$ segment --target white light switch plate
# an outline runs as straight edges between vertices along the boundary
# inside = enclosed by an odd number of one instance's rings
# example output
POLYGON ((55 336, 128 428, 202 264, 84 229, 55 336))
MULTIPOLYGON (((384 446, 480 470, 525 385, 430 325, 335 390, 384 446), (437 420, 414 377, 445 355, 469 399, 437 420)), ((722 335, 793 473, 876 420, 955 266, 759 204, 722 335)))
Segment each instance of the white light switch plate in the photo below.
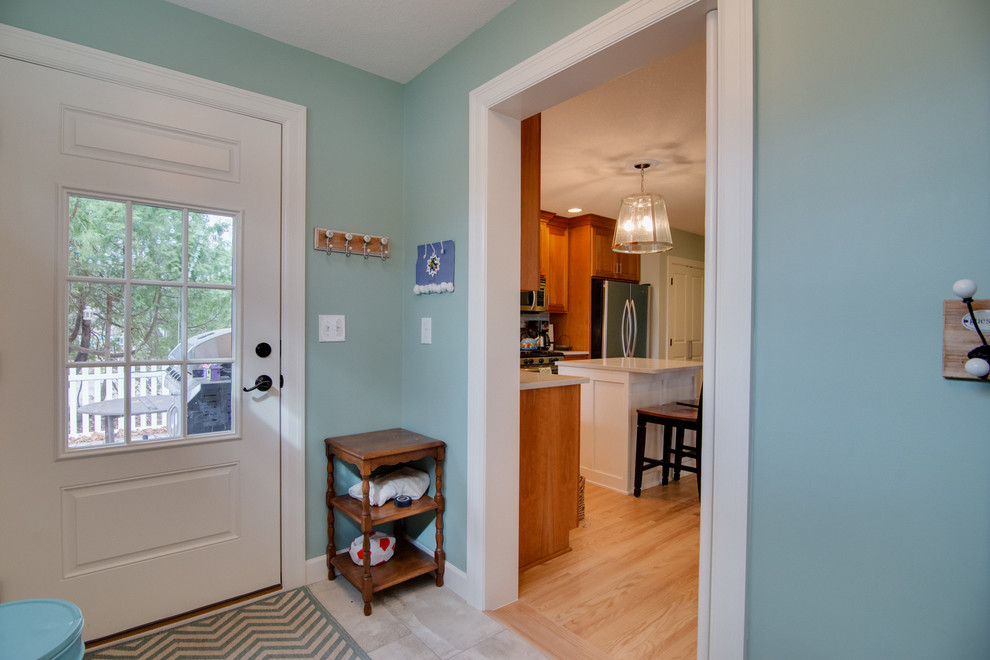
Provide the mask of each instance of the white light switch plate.
POLYGON ((319 315, 319 342, 341 342, 345 341, 345 315, 319 315))
POLYGON ((432 319, 429 317, 423 317, 421 320, 421 344, 432 344, 432 319))

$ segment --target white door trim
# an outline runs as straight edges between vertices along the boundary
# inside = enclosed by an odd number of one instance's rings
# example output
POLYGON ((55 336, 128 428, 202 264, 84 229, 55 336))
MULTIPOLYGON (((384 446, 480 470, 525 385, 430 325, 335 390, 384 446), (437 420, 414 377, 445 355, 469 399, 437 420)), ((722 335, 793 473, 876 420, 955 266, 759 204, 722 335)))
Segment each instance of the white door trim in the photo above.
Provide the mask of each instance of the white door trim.
POLYGON ((282 261, 281 284, 282 318, 282 365, 284 384, 280 393, 281 413, 281 578, 284 589, 305 585, 305 481, 304 464, 305 442, 305 337, 304 327, 305 256, 305 202, 306 108, 295 104, 9 26, 0 23, 0 55, 91 77, 127 85, 282 124, 282 261))
MULTIPOLYGON (((517 599, 518 487, 518 405, 515 324, 505 311, 514 309, 517 281, 504 273, 518 273, 519 120, 617 76, 601 53, 613 44, 627 43, 626 58, 664 18, 675 24, 688 12, 707 9, 707 3, 678 0, 633 0, 471 92, 469 100, 469 166, 468 460, 467 599, 478 608, 494 609, 517 599)), ((753 45, 752 0, 720 0, 717 16, 709 15, 707 28, 717 64, 717 75, 709 75, 716 103, 708 126, 717 134, 712 212, 706 230, 706 281, 705 424, 708 446, 719 448, 704 455, 698 658, 742 658, 744 654, 749 477, 753 192, 753 45)))
POLYGON ((702 269, 702 271, 705 267, 705 262, 681 257, 672 256, 668 258, 667 265, 668 267, 672 265, 679 265, 702 269))

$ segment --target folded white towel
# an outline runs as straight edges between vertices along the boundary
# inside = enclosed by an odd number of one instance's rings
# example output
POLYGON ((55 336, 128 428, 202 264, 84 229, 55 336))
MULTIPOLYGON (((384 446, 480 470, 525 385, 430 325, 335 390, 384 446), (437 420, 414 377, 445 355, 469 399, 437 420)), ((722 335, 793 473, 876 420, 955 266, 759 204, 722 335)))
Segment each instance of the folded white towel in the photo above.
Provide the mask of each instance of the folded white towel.
MULTIPOLYGON (((381 506, 391 499, 398 495, 406 495, 415 500, 420 498, 428 488, 431 480, 427 473, 410 467, 402 467, 394 471, 384 475, 371 478, 369 484, 369 503, 374 506, 381 506)), ((356 499, 362 499, 362 483, 358 482, 349 488, 348 492, 350 496, 356 499)))

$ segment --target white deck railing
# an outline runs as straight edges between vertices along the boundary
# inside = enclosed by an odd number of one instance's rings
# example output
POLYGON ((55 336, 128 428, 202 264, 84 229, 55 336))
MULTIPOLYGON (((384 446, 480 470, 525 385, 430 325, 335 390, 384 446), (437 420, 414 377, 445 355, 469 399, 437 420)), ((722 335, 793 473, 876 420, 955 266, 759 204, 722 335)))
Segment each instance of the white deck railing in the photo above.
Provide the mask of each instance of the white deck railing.
MULTIPOLYGON (((124 367, 90 367, 70 368, 68 378, 67 414, 68 427, 67 432, 70 437, 90 434, 94 432, 105 432, 106 418, 100 415, 79 413, 79 408, 86 405, 112 399, 122 398, 124 390, 124 367)), ((131 397, 137 397, 169 394, 164 386, 165 368, 158 366, 132 368, 131 387, 131 397)), ((166 412, 131 416, 131 432, 166 426, 166 412)))

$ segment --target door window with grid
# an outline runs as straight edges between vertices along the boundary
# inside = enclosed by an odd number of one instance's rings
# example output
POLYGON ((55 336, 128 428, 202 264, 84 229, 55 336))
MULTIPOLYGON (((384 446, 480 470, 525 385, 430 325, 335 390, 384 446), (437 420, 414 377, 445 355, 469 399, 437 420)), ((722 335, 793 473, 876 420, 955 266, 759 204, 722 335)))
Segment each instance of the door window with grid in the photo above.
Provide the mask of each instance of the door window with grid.
POLYGON ((66 451, 135 446, 194 438, 204 439, 233 433, 236 408, 232 387, 235 374, 235 252, 237 219, 229 213, 79 193, 65 194, 68 248, 64 283, 65 391, 66 451))

